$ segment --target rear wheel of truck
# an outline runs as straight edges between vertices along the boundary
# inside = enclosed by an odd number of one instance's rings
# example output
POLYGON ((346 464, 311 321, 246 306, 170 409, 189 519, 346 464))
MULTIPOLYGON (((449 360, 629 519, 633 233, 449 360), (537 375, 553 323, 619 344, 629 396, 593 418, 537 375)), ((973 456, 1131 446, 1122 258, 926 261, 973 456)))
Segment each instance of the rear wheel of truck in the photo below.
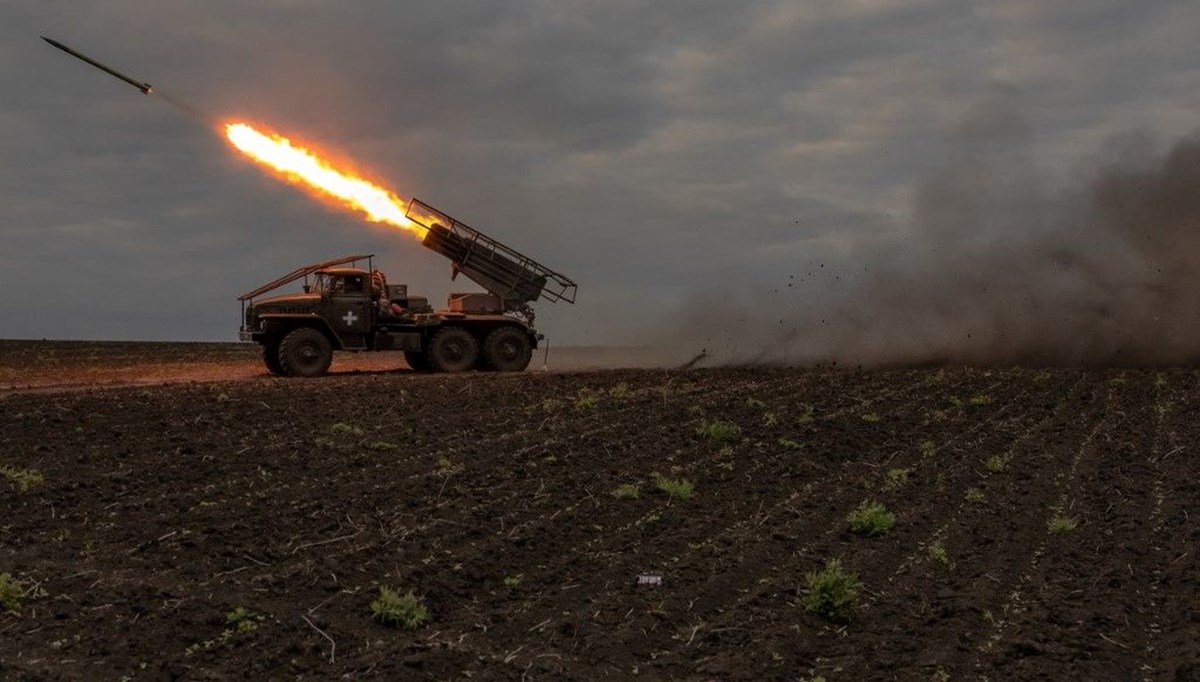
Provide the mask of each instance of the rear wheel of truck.
POLYGON ((429 372, 432 368, 428 358, 425 353, 416 351, 405 351, 404 355, 406 362, 412 370, 419 372, 429 372))
POLYGON ((286 376, 312 377, 320 376, 328 370, 332 360, 332 348, 330 342, 319 330, 311 328, 298 328, 287 334, 280 344, 278 354, 279 365, 286 376))
POLYGON ((279 360, 279 350, 280 344, 277 339, 266 340, 262 345, 263 360, 266 367, 270 374, 276 376, 282 376, 284 372, 279 360))
POLYGON ((483 347, 483 359, 489 368, 500 371, 523 371, 529 365, 532 355, 532 343, 527 333, 523 330, 516 327, 506 326, 494 330, 486 337, 483 347))
POLYGON ((426 358, 434 370, 442 372, 460 372, 470 369, 475 363, 479 354, 479 345, 475 338, 465 329, 458 327, 445 327, 434 334, 429 343, 426 354, 426 358))

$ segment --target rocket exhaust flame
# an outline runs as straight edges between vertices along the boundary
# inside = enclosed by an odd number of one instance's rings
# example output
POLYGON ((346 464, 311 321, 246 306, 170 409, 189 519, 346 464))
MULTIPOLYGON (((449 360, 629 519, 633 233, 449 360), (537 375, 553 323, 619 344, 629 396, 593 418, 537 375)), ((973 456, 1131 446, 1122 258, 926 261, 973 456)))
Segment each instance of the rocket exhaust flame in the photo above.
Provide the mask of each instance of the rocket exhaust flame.
POLYGON ((406 202, 389 191, 353 174, 338 169, 308 149, 296 146, 282 136, 265 134, 244 123, 229 123, 225 125, 225 134, 234 147, 251 158, 283 175, 290 181, 314 191, 320 195, 338 200, 343 204, 360 212, 370 221, 388 224, 413 233, 417 238, 423 238, 428 230, 406 217, 406 202))

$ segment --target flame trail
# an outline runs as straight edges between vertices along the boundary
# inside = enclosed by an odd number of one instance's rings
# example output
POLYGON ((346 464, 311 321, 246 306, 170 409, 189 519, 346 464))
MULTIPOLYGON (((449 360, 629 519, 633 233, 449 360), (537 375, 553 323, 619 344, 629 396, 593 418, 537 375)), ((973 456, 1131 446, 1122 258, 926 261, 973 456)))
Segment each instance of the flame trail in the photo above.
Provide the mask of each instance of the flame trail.
POLYGON ((406 202, 389 191, 355 175, 339 170, 307 149, 292 145, 290 141, 278 135, 267 135, 244 123, 227 123, 224 128, 228 139, 237 149, 258 162, 279 172, 292 182, 309 188, 323 195, 337 199, 346 205, 363 213, 368 220, 388 224, 411 232, 420 239, 424 237, 426 229, 405 216, 406 202))

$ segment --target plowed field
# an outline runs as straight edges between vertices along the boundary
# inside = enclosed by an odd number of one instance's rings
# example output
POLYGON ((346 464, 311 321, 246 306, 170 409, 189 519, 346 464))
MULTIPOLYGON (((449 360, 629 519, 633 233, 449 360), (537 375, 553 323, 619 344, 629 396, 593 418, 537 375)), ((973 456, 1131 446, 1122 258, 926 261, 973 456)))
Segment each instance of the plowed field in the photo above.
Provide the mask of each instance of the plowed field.
POLYGON ((534 679, 825 680, 1200 679, 1200 583, 1196 580, 1198 396, 1197 374, 1187 371, 965 370, 868 371, 729 369, 437 376, 399 372, 294 380, 269 379, 0 395, 0 486, 0 570, 20 582, 18 611, 0 614, 0 677, 7 679, 534 679), (848 623, 833 623, 805 610, 806 576, 837 557, 863 584, 848 623), (371 604, 384 586, 422 597, 430 620, 413 631, 374 621, 371 604), (883 504, 897 516, 894 529, 875 538, 851 534, 846 516, 869 500, 883 504), (663 476, 693 484, 691 499, 673 498, 656 487, 663 476), (1050 532, 1054 518, 1076 523, 1072 530, 1050 532), (639 575, 661 575, 661 586, 638 585, 639 575))

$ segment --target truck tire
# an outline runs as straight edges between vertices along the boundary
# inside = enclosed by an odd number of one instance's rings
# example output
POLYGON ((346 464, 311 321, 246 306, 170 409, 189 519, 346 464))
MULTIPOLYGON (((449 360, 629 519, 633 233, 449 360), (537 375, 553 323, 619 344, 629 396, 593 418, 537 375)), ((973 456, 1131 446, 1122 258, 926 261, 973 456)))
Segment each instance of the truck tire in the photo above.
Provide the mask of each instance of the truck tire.
POLYGON ((328 369, 332 360, 332 348, 328 339, 317 329, 302 327, 292 331, 285 336, 279 346, 278 357, 280 366, 285 376, 314 377, 324 374, 328 369))
POLYGON ((416 351, 405 351, 404 355, 406 362, 412 370, 419 372, 428 372, 432 369, 428 358, 425 353, 416 351))
POLYGON ((493 330, 486 338, 483 345, 483 360, 489 368, 499 371, 522 371, 526 369, 532 359, 532 344, 528 334, 520 328, 511 326, 505 326, 493 330))
POLYGON ((464 328, 451 326, 442 328, 433 335, 429 343, 426 353, 426 357, 433 370, 441 372, 460 372, 470 369, 475 364, 479 354, 479 345, 475 338, 464 328))
POLYGON ((262 347, 264 364, 271 375, 276 376, 282 376, 284 372, 279 360, 279 350, 280 344, 277 338, 263 342, 262 347))

